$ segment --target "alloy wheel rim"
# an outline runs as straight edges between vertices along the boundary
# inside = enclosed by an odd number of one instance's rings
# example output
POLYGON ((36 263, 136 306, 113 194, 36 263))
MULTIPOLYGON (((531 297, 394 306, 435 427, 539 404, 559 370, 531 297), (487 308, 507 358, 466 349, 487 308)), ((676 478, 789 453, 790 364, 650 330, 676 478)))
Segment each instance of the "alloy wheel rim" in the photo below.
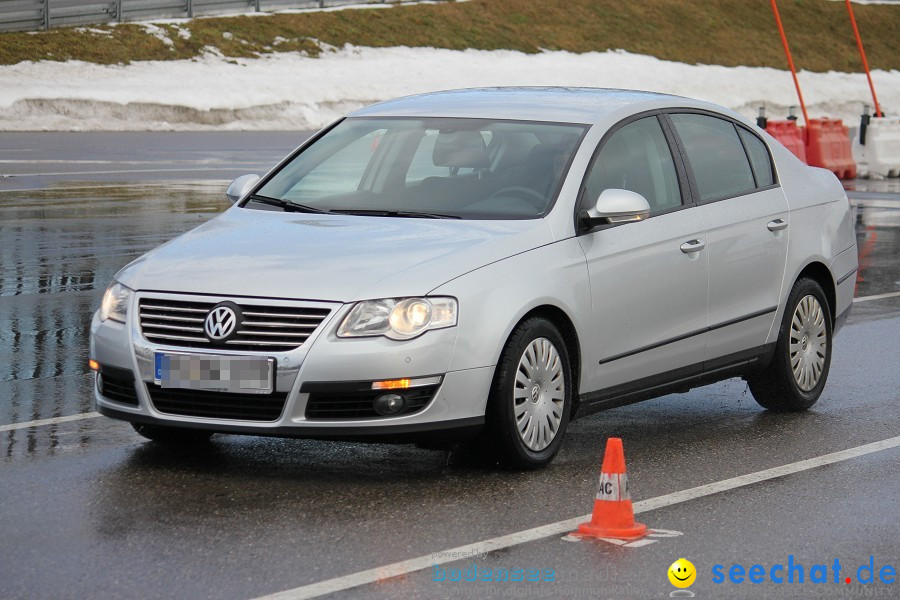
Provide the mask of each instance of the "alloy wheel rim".
POLYGON ((551 341, 546 338, 537 338, 526 347, 517 365, 514 392, 514 415, 517 431, 525 446, 535 452, 543 450, 551 444, 557 435, 562 419, 565 400, 565 380, 561 356, 551 341))
POLYGON ((803 392, 809 392, 815 388, 819 381, 824 370, 828 344, 825 313, 821 305, 813 295, 807 295, 801 299, 796 308, 791 322, 789 351, 791 367, 796 384, 803 392))

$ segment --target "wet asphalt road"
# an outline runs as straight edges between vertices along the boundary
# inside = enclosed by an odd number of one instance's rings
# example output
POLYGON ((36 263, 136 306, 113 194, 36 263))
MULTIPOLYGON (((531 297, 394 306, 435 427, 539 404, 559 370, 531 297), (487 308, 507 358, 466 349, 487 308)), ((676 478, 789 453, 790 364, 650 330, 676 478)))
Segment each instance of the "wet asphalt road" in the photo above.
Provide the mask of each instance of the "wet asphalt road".
MULTIPOLYGON (((602 413, 572 424, 561 453, 550 468, 534 473, 495 472, 459 459, 456 455, 411 447, 218 436, 209 446, 186 453, 162 449, 140 439, 126 424, 98 417, 0 432, 0 598, 252 598, 578 516, 590 511, 603 443, 611 434, 624 438, 633 498, 642 500, 900 435, 900 297, 859 302, 836 341, 829 384, 817 405, 804 415, 776 415, 761 411, 739 379, 602 413)), ((81 414, 93 410, 87 366, 87 323, 114 271, 134 257, 207 219, 227 206, 223 192, 228 179, 246 172, 263 172, 307 135, 250 133, 4 134, 0 138, 0 314, 0 425, 81 414)), ((664 575, 669 564, 684 555, 698 567, 695 597, 900 597, 900 582, 860 585, 855 570, 872 556, 877 570, 887 564, 900 571, 900 447, 640 514, 638 519, 653 527, 682 533, 639 548, 623 548, 601 541, 566 542, 558 535, 442 566, 447 569, 554 569, 553 583, 439 583, 430 569, 341 592, 336 597, 423 598, 488 597, 664 598, 674 589, 664 575), (786 564, 788 554, 807 568, 805 584, 712 584, 711 566, 786 564), (812 564, 831 564, 838 558, 851 582, 815 584, 808 580, 812 564)), ((900 291, 900 181, 848 183, 856 209, 860 252, 857 297, 900 291)))

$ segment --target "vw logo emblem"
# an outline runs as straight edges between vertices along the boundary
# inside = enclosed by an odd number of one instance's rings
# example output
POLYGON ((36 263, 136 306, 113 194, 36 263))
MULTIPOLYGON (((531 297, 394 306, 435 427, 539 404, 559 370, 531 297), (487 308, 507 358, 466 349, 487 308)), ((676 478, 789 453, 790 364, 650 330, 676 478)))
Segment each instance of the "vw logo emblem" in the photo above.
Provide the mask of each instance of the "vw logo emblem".
POLYGON ((227 306, 217 306, 210 311, 205 319, 204 328, 206 334, 210 340, 217 341, 223 340, 231 335, 235 330, 237 323, 237 316, 234 310, 227 306))

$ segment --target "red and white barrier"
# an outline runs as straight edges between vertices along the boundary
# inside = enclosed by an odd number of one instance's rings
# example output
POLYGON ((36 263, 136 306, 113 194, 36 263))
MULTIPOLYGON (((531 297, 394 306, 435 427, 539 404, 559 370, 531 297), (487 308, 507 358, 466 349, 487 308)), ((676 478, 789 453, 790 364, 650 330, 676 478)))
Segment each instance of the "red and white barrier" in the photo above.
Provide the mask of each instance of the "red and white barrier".
POLYGON ((766 132, 770 134, 803 162, 807 163, 806 149, 803 136, 803 129, 797 126, 796 120, 768 120, 765 127, 766 132))
POLYGON ((809 120, 806 129, 806 149, 807 163, 811 166, 821 167, 830 170, 840 179, 854 179, 857 175, 857 166, 852 156, 851 145, 848 129, 840 119, 821 118, 809 120))
POLYGON ((848 128, 838 119, 823 118, 810 120, 807 127, 798 127, 796 120, 768 120, 765 124, 765 130, 801 160, 810 165, 831 170, 839 179, 851 179, 857 177, 857 166, 852 154, 848 128))
POLYGON ((900 117, 870 117, 867 125, 859 129, 854 138, 852 146, 853 156, 857 163, 860 175, 874 178, 895 177, 900 176, 900 117))

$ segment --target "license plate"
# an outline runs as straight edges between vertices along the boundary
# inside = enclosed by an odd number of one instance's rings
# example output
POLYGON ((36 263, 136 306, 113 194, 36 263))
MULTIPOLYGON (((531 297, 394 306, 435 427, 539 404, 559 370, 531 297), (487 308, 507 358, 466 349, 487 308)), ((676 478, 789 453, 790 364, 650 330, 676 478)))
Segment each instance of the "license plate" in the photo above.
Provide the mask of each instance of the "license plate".
POLYGON ((155 382, 163 388, 173 388, 240 393, 268 394, 273 391, 275 360, 271 358, 186 354, 155 353, 155 382))

